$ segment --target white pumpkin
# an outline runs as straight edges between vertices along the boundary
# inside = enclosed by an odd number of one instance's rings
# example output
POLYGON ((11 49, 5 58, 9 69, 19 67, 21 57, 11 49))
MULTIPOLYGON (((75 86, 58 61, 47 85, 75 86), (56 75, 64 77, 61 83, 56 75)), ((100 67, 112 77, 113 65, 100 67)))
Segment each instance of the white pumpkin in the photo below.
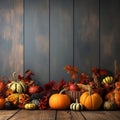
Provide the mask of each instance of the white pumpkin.
POLYGON ((71 103, 70 108, 70 110, 78 111, 83 110, 83 105, 77 101, 79 100, 77 98, 75 103, 71 103))

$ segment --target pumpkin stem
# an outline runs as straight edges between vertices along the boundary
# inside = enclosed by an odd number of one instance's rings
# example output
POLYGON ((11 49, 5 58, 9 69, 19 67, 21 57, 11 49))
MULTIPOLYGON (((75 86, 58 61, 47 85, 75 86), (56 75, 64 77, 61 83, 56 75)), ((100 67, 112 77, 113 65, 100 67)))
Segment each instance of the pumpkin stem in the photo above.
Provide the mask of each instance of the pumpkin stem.
POLYGON ((60 94, 61 94, 69 89, 67 88, 62 89, 59 93, 60 94))
POLYGON ((90 85, 88 85, 88 90, 90 96, 92 94, 92 90, 90 85))

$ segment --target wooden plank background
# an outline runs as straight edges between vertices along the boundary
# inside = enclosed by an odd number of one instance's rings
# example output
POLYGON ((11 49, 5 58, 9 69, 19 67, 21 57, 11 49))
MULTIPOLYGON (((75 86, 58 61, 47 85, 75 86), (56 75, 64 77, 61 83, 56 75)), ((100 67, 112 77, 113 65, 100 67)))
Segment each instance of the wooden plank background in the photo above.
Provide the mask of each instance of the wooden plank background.
MULTIPOLYGON (((114 65, 113 61, 115 60, 113 59, 116 59, 118 63, 120 63, 119 47, 120 45, 120 12, 119 14, 120 10, 120 1, 118 0, 112 0, 108 1, 110 0, 103 1, 105 0, 100 0, 100 7, 101 5, 100 14, 101 12, 100 17, 100 26, 101 24, 100 31, 100 38, 101 36, 100 43, 100 53, 101 53, 100 55, 101 67, 104 67, 110 69, 108 70, 112 70, 114 66, 112 65, 114 65)), ((119 69, 120 68, 120 64, 117 65, 119 65, 119 69)))
POLYGON ((1 0, 0 3, 0 76, 4 76, 8 78, 9 77, 11 76, 12 72, 16 71, 18 73, 23 73, 23 0, 5 0, 7 1, 1 0))
POLYGON ((74 24, 74 58, 75 66, 78 66, 81 72, 86 72, 90 74, 91 72, 91 68, 95 66, 98 67, 99 67, 99 0, 75 0, 74 7, 74 19, 75 17, 74 24), (93 4, 94 2, 94 6, 93 4))
POLYGON ((58 81, 63 78, 67 81, 67 80, 71 79, 62 68, 66 65, 74 65, 78 66, 81 72, 91 73, 89 72, 92 67, 103 67, 108 69, 113 70, 113 62, 115 58, 120 63, 119 47, 120 43, 120 33, 119 35, 120 27, 119 23, 120 19, 120 13, 119 15, 120 7, 120 1, 118 0, 62 0, 16 0, 1 0, 0 3, 0 76, 4 75, 8 78, 12 72, 15 71, 22 74, 28 69, 31 69, 35 74, 34 79, 42 84, 46 83, 49 81, 54 80, 58 81))
POLYGON ((28 0, 25 0, 25 7, 24 5, 25 10, 25 14, 24 19, 25 17, 24 26, 24 46, 24 70, 30 69, 31 70, 35 73, 35 77, 34 79, 38 81, 42 84, 47 83, 45 82, 49 81, 49 0, 36 0, 32 1, 28 0))
POLYGON ((57 81, 63 78, 63 77, 67 80, 69 80, 70 79, 64 70, 64 66, 69 64, 72 65, 73 65, 73 1, 71 0, 51 0, 50 3, 50 78, 51 80, 55 80, 57 81))

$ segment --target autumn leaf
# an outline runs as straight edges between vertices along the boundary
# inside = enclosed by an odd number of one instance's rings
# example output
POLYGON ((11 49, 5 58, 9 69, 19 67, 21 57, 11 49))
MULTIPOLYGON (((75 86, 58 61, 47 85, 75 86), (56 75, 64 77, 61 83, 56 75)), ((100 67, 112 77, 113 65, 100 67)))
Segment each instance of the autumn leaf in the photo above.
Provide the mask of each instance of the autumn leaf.
POLYGON ((81 73, 80 75, 79 73, 78 79, 80 83, 85 84, 89 84, 90 80, 89 76, 85 73, 81 73))
POLYGON ((65 69, 70 76, 72 80, 76 79, 78 72, 79 74, 79 69, 75 66, 68 65, 64 67, 64 71, 65 69))
POLYGON ((98 77, 108 75, 108 71, 104 69, 101 69, 94 67, 91 69, 92 73, 93 73, 98 77))

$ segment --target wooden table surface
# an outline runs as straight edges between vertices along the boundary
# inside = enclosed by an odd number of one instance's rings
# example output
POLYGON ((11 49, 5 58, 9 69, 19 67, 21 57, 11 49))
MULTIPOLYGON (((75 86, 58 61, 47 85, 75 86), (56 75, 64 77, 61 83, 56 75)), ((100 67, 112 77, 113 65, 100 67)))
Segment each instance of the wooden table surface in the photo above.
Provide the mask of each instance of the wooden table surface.
POLYGON ((0 110, 0 120, 120 120, 120 111, 68 111, 58 110, 60 111, 52 110, 25 110, 21 109, 23 110, 0 110))

